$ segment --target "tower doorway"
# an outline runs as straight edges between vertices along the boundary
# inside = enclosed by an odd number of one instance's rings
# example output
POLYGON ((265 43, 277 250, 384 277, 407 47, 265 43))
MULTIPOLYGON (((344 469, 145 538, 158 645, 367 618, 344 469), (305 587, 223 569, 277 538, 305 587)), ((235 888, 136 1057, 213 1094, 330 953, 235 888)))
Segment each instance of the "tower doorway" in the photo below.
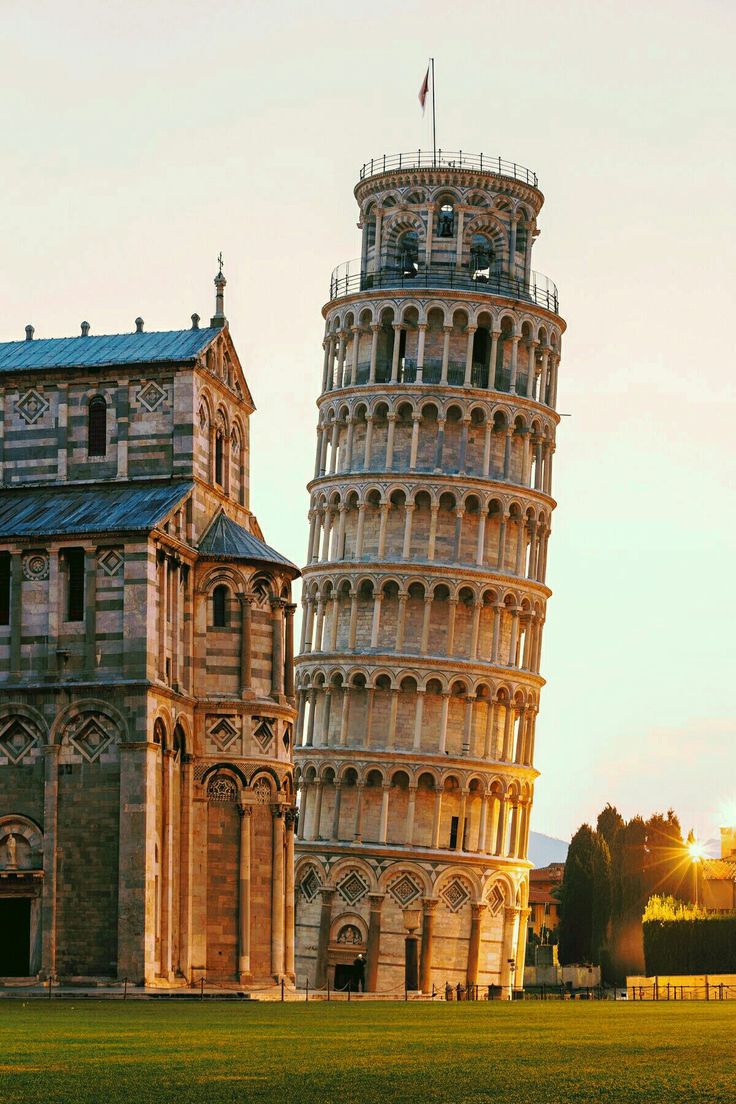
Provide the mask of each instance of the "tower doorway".
POLYGON ((0 944, 0 977, 30 977, 30 937, 31 915, 31 898, 0 898, 0 931, 4 934, 0 944))

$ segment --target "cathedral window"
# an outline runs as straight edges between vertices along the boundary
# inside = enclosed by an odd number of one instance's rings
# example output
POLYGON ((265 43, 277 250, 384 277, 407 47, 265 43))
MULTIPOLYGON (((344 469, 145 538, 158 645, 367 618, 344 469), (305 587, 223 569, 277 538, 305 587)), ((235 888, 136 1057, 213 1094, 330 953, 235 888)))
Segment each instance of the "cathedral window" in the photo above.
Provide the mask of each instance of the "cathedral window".
POLYGON ((214 588, 213 595, 213 626, 216 628, 222 628, 227 626, 227 608, 228 588, 224 585, 219 585, 214 588))
POLYGON ((88 408, 88 456, 105 456, 107 451, 107 440, 106 423, 107 405, 105 399, 100 396, 96 396, 90 402, 88 408))
POLYGON ((8 625, 10 616, 10 591, 11 581, 10 568, 11 560, 10 553, 6 552, 0 552, 0 625, 8 625))
POLYGON ((66 621, 77 622, 84 620, 84 606, 85 560, 84 550, 80 548, 72 548, 65 551, 67 574, 66 603, 66 621))
POLYGON ((218 430, 215 437, 215 451, 214 474, 215 482, 221 486, 223 485, 223 469, 224 447, 224 441, 222 433, 218 430))

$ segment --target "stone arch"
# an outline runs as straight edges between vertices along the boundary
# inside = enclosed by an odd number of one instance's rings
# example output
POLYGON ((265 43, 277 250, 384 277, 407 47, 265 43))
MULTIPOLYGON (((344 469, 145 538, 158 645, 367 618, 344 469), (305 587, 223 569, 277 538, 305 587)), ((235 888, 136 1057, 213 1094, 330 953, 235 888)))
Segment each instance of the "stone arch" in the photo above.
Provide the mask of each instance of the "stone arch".
POLYGON ((39 825, 32 819, 24 815, 11 813, 0 817, 0 870, 20 870, 41 869, 43 865, 43 833, 39 825))
POLYGON ((440 898, 451 911, 457 911, 471 903, 480 901, 482 894, 480 878, 471 868, 462 866, 450 866, 441 871, 437 876, 432 887, 432 895, 440 898), (453 907, 447 891, 455 882, 464 883, 468 891, 466 898, 453 907))
POLYGON ((356 869, 366 878, 369 887, 367 892, 378 892, 378 885, 375 872, 369 862, 357 856, 349 856, 338 860, 330 867, 328 878, 329 885, 336 887, 343 874, 352 869, 356 869))
POLYGON ((85 699, 70 704, 58 714, 52 729, 51 741, 63 747, 71 747, 89 763, 97 762, 111 747, 126 742, 128 738, 128 729, 125 720, 115 707, 104 701, 93 699, 85 699))
POLYGON ((387 867, 380 875, 378 884, 380 892, 390 893, 390 889, 406 874, 419 884, 420 893, 416 895, 404 905, 399 898, 394 895, 394 899, 401 908, 416 904, 422 895, 429 896, 432 889, 431 876, 418 863, 406 860, 398 860, 387 867))
POLYGON ((344 943, 349 946, 363 947, 367 944, 367 925, 365 921, 357 912, 346 912, 340 914, 332 919, 330 927, 330 943, 344 943), (356 929, 361 937, 358 941, 341 937, 346 929, 356 929))
POLYGON ((0 755, 5 755, 11 763, 19 763, 28 755, 49 742, 48 726, 40 712, 22 703, 9 702, 0 707, 0 755))

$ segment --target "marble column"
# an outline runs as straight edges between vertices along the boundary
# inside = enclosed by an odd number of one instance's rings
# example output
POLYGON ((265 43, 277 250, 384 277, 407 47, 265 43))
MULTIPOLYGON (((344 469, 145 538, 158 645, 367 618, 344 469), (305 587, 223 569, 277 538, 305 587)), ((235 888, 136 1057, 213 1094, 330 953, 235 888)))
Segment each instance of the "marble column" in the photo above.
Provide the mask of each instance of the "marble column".
POLYGON ((241 983, 246 981, 251 972, 250 959, 250 919, 251 905, 250 901, 251 883, 251 832, 252 810, 249 806, 241 804, 238 809, 240 816, 239 885, 238 908, 238 969, 241 983))
POLYGON ((478 985, 478 973, 482 916, 487 904, 480 902, 472 902, 471 907, 471 927, 468 954, 466 982, 468 987, 478 985))
POLYGON ((375 992, 377 987, 380 946, 381 922, 381 915, 385 894, 370 893, 369 897, 370 907, 368 936, 367 941, 367 955, 366 992, 375 992))
POLYGON ((276 980, 280 980, 284 972, 284 913, 285 891, 285 853, 284 810, 280 805, 276 805, 272 807, 273 835, 272 882, 271 909, 271 973, 276 980))
POLYGON ((334 887, 322 886, 320 890, 322 901, 320 915, 315 976, 315 987, 320 988, 325 987, 327 978, 328 952, 333 901, 336 891, 334 887))
POLYGON ((423 916, 419 976, 419 986, 424 995, 431 992, 431 978, 433 951, 433 941, 435 914, 439 899, 423 897, 421 900, 423 916))

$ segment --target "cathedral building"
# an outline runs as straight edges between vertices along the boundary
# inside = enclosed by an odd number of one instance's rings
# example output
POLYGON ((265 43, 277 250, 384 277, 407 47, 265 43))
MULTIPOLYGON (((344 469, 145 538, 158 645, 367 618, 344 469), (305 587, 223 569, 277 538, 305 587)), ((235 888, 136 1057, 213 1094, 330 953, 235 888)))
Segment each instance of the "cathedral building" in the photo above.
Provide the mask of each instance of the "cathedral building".
POLYGON ((529 906, 527 847, 535 778, 535 736, 541 689, 540 654, 548 599, 547 552, 551 526, 558 370, 564 327, 554 283, 531 269, 543 197, 534 172, 494 156, 416 152, 374 159, 363 166, 355 191, 362 234, 359 258, 334 270, 324 315, 326 323, 314 477, 310 483, 310 532, 303 590, 304 622, 297 672, 298 716, 295 760, 301 796, 297 849, 297 973, 317 985, 346 986, 357 951, 367 955, 367 988, 384 991, 451 985, 500 985, 506 995, 522 986, 529 906))
POLYGON ((294 975, 293 870, 295 815, 291 745, 294 719, 292 583, 299 570, 266 543, 249 505, 249 419, 255 409, 224 313, 225 279, 220 270, 216 280, 216 309, 210 325, 169 332, 147 332, 140 317, 132 333, 96 337, 83 322, 80 337, 38 340, 28 325, 25 340, 0 344, 0 930, 0 977, 79 979, 114 978, 161 986, 207 982, 241 985, 294 975))

